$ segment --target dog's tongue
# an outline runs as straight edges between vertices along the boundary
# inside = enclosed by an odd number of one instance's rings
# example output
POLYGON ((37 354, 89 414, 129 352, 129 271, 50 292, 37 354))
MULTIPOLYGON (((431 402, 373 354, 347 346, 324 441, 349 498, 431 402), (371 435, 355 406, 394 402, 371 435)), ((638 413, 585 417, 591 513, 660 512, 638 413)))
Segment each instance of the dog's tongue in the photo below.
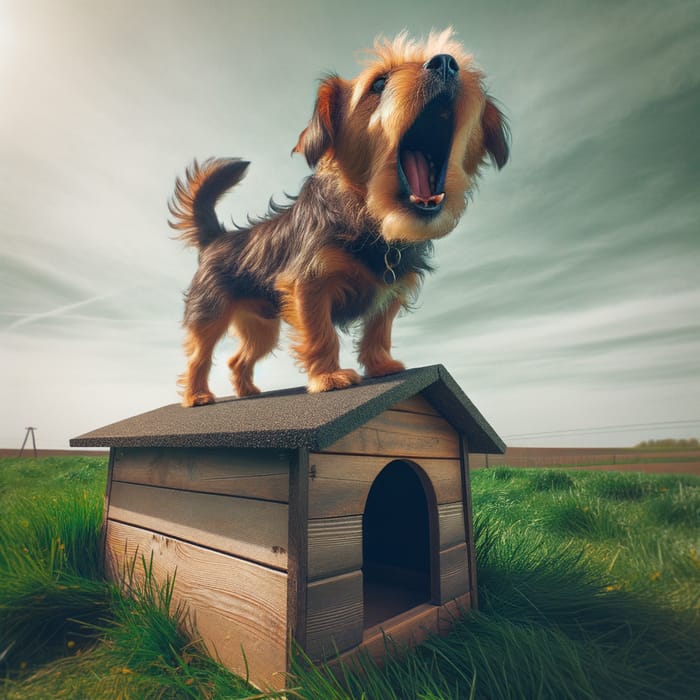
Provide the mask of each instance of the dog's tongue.
POLYGON ((408 181, 412 194, 416 195, 422 198, 429 198, 431 194, 429 179, 429 167, 425 156, 422 152, 404 151, 402 154, 402 167, 408 181))

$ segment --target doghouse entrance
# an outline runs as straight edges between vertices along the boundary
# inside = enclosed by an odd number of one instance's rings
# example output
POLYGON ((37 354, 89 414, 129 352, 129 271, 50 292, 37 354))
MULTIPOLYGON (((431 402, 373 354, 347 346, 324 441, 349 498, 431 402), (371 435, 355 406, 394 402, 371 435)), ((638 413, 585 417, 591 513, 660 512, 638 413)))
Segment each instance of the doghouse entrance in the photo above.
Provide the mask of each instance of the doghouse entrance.
POLYGON ((428 500, 422 480, 411 464, 400 460, 387 465, 376 478, 369 492, 363 517, 363 573, 364 627, 368 628, 431 599, 431 572, 430 521, 428 500))

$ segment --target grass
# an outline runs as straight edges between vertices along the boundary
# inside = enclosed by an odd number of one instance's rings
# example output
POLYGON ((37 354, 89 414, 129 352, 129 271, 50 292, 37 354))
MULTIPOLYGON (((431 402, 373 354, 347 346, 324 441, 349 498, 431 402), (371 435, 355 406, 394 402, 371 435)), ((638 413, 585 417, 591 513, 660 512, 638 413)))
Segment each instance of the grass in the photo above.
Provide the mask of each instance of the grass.
MULTIPOLYGON (((320 700, 371 699, 379 700, 477 698, 695 698, 700 683, 700 557, 700 477, 499 468, 474 472, 473 485, 480 610, 460 618, 451 636, 431 638, 414 651, 387 647, 387 663, 383 669, 364 656, 338 675, 297 655, 287 696, 320 700)), ((247 698, 258 693, 206 655, 184 610, 172 605, 172 580, 157 586, 150 572, 150 561, 140 560, 124 574, 121 588, 100 579, 98 541, 106 466, 105 458, 0 459, 0 695, 9 698, 247 698)))

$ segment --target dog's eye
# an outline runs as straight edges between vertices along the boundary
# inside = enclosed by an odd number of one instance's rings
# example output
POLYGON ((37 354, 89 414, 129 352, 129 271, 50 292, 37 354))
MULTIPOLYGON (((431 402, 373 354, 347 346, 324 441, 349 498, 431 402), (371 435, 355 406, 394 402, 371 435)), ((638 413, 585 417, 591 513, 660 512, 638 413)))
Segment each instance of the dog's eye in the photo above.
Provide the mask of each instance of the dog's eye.
POLYGON ((386 85, 387 81, 387 76, 383 75, 376 79, 374 81, 371 85, 370 92, 376 94, 380 94, 384 89, 386 85))

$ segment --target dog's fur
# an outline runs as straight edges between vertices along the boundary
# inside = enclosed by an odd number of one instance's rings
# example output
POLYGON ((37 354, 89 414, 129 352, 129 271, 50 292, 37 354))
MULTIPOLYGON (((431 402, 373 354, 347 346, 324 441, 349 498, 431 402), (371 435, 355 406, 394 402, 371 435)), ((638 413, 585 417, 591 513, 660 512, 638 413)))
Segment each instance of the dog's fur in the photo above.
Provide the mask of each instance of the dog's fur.
POLYGON ((509 132, 501 112, 484 90, 483 75, 473 66, 472 59, 446 30, 419 43, 402 36, 376 41, 374 58, 353 81, 330 75, 320 85, 313 115, 292 152, 303 154, 313 171, 290 206, 272 205, 268 216, 245 228, 225 229, 216 217, 215 204, 224 193, 242 179, 249 163, 239 159, 211 159, 187 169, 185 183, 178 179, 170 210, 180 238, 199 249, 199 267, 187 292, 184 320, 188 368, 180 379, 185 407, 214 402, 208 383, 213 348, 230 327, 239 338, 241 346, 228 363, 234 388, 239 397, 259 393, 252 376, 255 363, 277 346, 281 319, 293 328, 293 352, 307 374, 309 393, 343 388, 361 381, 357 372, 339 367, 339 343, 336 330, 358 322, 363 325, 357 355, 367 377, 377 377, 400 371, 405 367, 391 356, 391 331, 394 318, 417 294, 423 275, 431 269, 432 240, 448 234, 458 223, 478 171, 488 158, 500 169, 509 156, 509 132))

